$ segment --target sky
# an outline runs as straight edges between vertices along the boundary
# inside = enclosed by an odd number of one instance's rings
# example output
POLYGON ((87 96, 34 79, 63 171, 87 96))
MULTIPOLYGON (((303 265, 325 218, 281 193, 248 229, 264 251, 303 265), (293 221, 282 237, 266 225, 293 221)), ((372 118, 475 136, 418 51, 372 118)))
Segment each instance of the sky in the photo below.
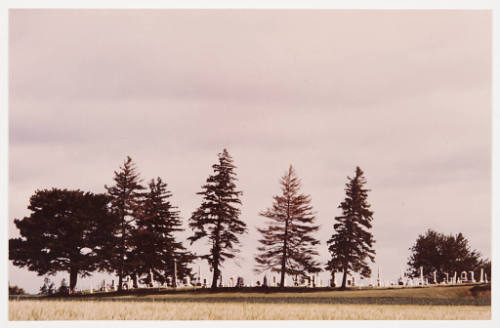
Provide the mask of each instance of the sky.
MULTIPOLYGON (((145 183, 158 176, 166 181, 188 230, 178 236, 181 240, 191 235, 186 221, 201 202, 199 192, 219 154, 226 147, 237 165, 238 188, 243 191, 242 219, 248 224, 248 233, 241 238, 241 252, 234 261, 225 262, 222 272, 224 281, 242 274, 248 282, 263 279, 252 272, 259 234, 255 228, 264 226, 267 220, 257 214, 272 204, 272 196, 280 192, 279 180, 291 163, 302 181, 302 191, 311 195, 319 231, 319 262, 326 263, 329 258, 326 242, 333 232, 333 218, 339 214, 347 176, 352 176, 357 165, 364 170, 370 192, 368 198, 374 212, 373 231, 377 261, 371 266, 375 276, 379 267, 383 280, 396 280, 405 268, 411 245, 429 228, 447 234, 462 232, 484 257, 491 257, 491 11, 344 10, 43 10, 10 10, 9 21, 9 237, 19 237, 14 219, 29 215, 28 202, 35 190, 54 187, 104 192, 104 184, 113 184, 113 175, 128 155, 133 159, 145 183)), ((43 276, 9 265, 9 283, 34 293, 43 284, 43 276)), ((87 288, 110 276, 95 273, 92 278, 79 279, 78 288, 87 288)), ((206 244, 185 245, 197 253, 206 250, 206 244)), ((211 278, 207 263, 199 263, 204 278, 211 278)), ((319 276, 326 282, 330 273, 324 272, 319 276)), ((65 273, 52 278, 58 283, 65 273)))

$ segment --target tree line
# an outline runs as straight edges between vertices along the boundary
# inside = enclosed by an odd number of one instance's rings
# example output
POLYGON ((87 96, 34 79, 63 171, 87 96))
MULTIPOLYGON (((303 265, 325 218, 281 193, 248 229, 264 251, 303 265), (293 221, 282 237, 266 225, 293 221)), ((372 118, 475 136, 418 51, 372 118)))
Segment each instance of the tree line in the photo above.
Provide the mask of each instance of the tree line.
MULTIPOLYGON (((197 194, 201 197, 201 204, 187 220, 192 233, 187 240, 191 245, 203 241, 208 245, 206 253, 195 254, 188 250, 182 241, 177 240, 175 233, 183 231, 179 209, 169 201, 172 196, 166 183, 159 177, 150 180, 145 188, 132 158, 128 157, 113 177, 114 185, 105 185, 106 192, 97 194, 83 191, 52 188, 35 191, 29 202, 30 215, 14 222, 22 237, 9 239, 9 258, 15 266, 23 267, 42 275, 63 271, 69 273, 69 289, 75 289, 78 276, 85 277, 98 270, 118 275, 118 290, 122 289, 125 276, 131 277, 135 288, 140 283, 164 282, 194 276, 189 264, 196 259, 207 260, 213 274, 211 287, 216 288, 221 275, 221 265, 239 252, 240 237, 248 232, 247 224, 241 217, 241 192, 237 187, 236 165, 225 148, 218 156, 218 162, 211 166, 213 170, 197 194)), ((348 177, 345 189, 346 196, 339 206, 343 213, 333 219, 333 233, 327 244, 331 257, 324 267, 317 261, 319 241, 313 235, 318 230, 310 196, 301 192, 301 183, 291 165, 280 181, 281 193, 273 197, 272 205, 258 214, 266 219, 266 227, 257 229, 261 236, 255 259, 255 272, 273 271, 280 274, 280 286, 285 287, 285 275, 301 277, 324 270, 343 273, 342 288, 346 287, 347 275, 355 273, 368 278, 371 274, 368 261, 374 262, 375 252, 373 248, 375 241, 371 232, 373 213, 367 200, 369 191, 363 171, 357 166, 353 177, 348 177)), ((416 257, 408 265, 421 264, 416 257)))

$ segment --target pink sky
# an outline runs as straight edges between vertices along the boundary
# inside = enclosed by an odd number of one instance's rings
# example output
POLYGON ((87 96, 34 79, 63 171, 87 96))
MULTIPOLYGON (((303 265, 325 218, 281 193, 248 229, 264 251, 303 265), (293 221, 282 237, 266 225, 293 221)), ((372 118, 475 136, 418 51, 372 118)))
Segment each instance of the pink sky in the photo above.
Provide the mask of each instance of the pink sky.
MULTIPOLYGON (((250 227, 238 259, 225 265, 222 277, 241 274, 253 281, 253 258, 259 236, 255 228, 266 222, 257 212, 271 205, 273 195, 279 192, 278 180, 292 163, 303 183, 303 191, 311 194, 319 225, 321 263, 329 258, 325 243, 332 233, 332 221, 344 196, 344 184, 358 164, 365 172, 371 192, 368 198, 375 212, 373 231, 376 240, 377 264, 387 280, 396 279, 418 234, 430 228, 446 233, 463 232, 476 250, 490 258, 491 244, 491 11, 457 11, 220 10, 10 10, 9 31, 10 82, 9 87, 9 234, 18 236, 13 220, 30 214, 26 208, 30 195, 38 188, 62 187, 104 192, 104 184, 111 184, 114 172, 128 154, 134 159, 145 181, 160 175, 168 183, 185 222, 201 201, 197 195, 219 153, 226 146, 238 165, 239 188, 244 191, 242 217, 250 227)), ((9 282, 34 292, 42 283, 43 277, 9 265, 9 282)), ((81 279, 78 287, 87 287, 89 279, 81 279)), ((104 276, 95 275, 95 285, 104 276)))

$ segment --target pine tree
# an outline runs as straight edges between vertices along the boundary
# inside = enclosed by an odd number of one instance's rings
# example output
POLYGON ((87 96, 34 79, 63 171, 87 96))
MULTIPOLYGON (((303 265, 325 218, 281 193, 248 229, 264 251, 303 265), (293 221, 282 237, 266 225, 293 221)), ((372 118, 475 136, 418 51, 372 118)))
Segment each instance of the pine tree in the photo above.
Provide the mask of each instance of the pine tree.
POLYGON ((207 260, 213 271, 213 278, 211 287, 216 289, 218 278, 220 274, 220 265, 227 259, 234 258, 235 254, 240 251, 235 247, 240 244, 238 236, 246 232, 246 224, 239 219, 241 210, 236 206, 241 205, 239 197, 243 192, 237 191, 235 183, 237 180, 234 170, 236 168, 231 157, 225 148, 223 152, 218 154, 219 163, 213 165, 214 174, 209 176, 206 181, 206 184, 202 186, 202 191, 196 194, 203 196, 203 200, 201 206, 191 215, 189 226, 193 229, 194 235, 188 238, 192 243, 207 236, 210 247, 210 252, 199 257, 207 260))
POLYGON ((318 230, 319 226, 314 225, 315 218, 310 196, 300 193, 301 184, 291 164, 288 171, 281 179, 282 195, 273 196, 274 201, 272 206, 259 214, 271 220, 267 229, 256 229, 263 235, 259 242, 263 245, 257 249, 261 253, 255 257, 257 265, 256 271, 261 272, 269 270, 281 273, 280 287, 284 288, 285 274, 306 276, 306 272, 313 273, 320 271, 319 263, 314 260, 318 253, 314 247, 320 242, 311 235, 318 230))
POLYGON ((37 190, 31 197, 28 209, 32 211, 29 216, 13 221, 19 230, 20 238, 13 238, 9 240, 9 258, 15 266, 24 267, 41 275, 47 274, 52 275, 65 270, 69 275, 70 289, 74 289, 77 283, 78 276, 86 277, 97 269, 101 269, 105 256, 101 250, 106 247, 109 232, 115 224, 116 218, 108 209, 109 197, 103 194, 95 194, 78 190, 54 189, 37 190))
POLYGON ((335 232, 327 242, 332 257, 327 265, 327 269, 333 271, 343 270, 343 276, 341 288, 346 288, 347 275, 351 272, 357 272, 363 277, 370 277, 371 270, 367 263, 367 259, 374 261, 375 252, 372 247, 375 241, 372 234, 369 230, 372 226, 373 214, 367 201, 367 197, 370 190, 365 188, 366 180, 361 169, 357 166, 354 179, 349 177, 345 188, 346 196, 345 200, 338 207, 342 209, 342 216, 335 217, 334 230, 335 232))
POLYGON ((144 188, 142 185, 134 164, 128 155, 125 161, 119 172, 114 171, 114 177, 115 185, 109 187, 105 185, 106 190, 111 198, 111 208, 117 217, 119 221, 114 232, 114 238, 111 246, 109 268, 117 273, 119 279, 118 290, 122 290, 123 278, 126 274, 131 274, 134 278, 136 274, 135 269, 136 264, 133 252, 133 238, 135 231, 135 222, 139 214, 141 202, 143 198, 143 193, 141 192, 144 188))
POLYGON ((145 196, 141 213, 137 222, 137 232, 135 238, 135 256, 140 260, 137 269, 139 274, 147 274, 152 273, 154 280, 158 281, 162 283, 166 281, 167 275, 173 277, 174 273, 174 260, 176 265, 177 275, 181 279, 187 276, 191 276, 191 269, 187 266, 193 259, 193 255, 187 251, 181 242, 176 241, 174 233, 183 231, 181 219, 177 207, 173 206, 169 200, 172 195, 167 189, 167 185, 159 176, 156 180, 152 179, 149 184, 149 189, 145 196))

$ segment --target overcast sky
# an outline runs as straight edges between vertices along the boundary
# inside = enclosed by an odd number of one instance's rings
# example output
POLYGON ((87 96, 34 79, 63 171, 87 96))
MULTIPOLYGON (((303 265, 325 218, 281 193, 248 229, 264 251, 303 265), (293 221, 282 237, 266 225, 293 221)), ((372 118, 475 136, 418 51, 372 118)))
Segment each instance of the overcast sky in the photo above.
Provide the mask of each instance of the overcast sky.
MULTIPOLYGON (((384 280, 396 280, 406 263, 410 248, 419 234, 430 228, 447 234, 463 232, 473 248, 490 258, 491 225, 491 12, 483 11, 204 10, 11 10, 9 26, 10 93, 9 126, 9 236, 19 236, 12 220, 29 215, 28 200, 36 189, 56 187, 104 192, 104 184, 112 184, 113 173, 130 154, 145 182, 160 175, 168 184, 185 223, 201 200, 198 193, 223 147, 228 149, 237 166, 238 186, 243 192, 242 218, 248 225, 250 233, 242 238, 241 255, 223 267, 223 279, 242 274, 248 280, 262 279, 252 275, 258 236, 256 229, 267 221, 257 213, 272 204, 272 196, 280 192, 279 179, 292 163, 318 215, 321 262, 325 264, 329 257, 325 243, 332 233, 333 218, 341 212, 336 208, 343 199, 347 175, 352 176, 358 164, 364 171, 371 191, 368 198, 374 212, 373 230, 377 261, 372 267, 375 274, 379 265, 384 280)), ((41 286, 43 278, 9 263, 9 282, 33 292, 41 286)), ((82 279, 77 287, 88 288, 89 279, 82 279)), ((212 277, 204 263, 201 270, 206 278, 212 277)), ((104 276, 96 274, 93 279, 94 287, 104 276)), ((201 244, 191 249, 198 251, 205 247, 201 244)))

